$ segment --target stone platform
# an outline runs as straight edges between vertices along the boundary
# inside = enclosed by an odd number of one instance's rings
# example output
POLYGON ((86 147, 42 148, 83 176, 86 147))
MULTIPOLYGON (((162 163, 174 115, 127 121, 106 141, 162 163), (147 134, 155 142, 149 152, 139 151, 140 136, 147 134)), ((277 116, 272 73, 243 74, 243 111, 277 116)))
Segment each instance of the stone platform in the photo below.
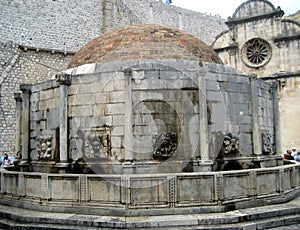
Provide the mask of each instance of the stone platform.
POLYGON ((300 223, 300 197, 284 204, 270 205, 261 207, 244 209, 220 213, 206 214, 167 215, 153 216, 122 217, 111 216, 89 215, 66 213, 60 213, 35 211, 26 209, 0 205, 0 228, 7 229, 95 229, 99 228, 110 229, 154 229, 158 228, 169 229, 225 229, 240 230, 269 229, 273 228, 280 229, 289 225, 291 229, 295 229, 300 223))

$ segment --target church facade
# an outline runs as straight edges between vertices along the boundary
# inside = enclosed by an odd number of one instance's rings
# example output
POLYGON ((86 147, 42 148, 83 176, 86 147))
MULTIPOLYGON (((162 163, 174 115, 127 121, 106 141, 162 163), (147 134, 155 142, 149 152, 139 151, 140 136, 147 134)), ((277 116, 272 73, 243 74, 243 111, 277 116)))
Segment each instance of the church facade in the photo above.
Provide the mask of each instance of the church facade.
MULTIPOLYGON (((280 7, 275 7, 271 2, 263 0, 250 0, 241 4, 227 21, 228 29, 219 35, 214 42, 212 46, 219 55, 225 64, 233 67, 247 74, 254 74, 259 78, 263 79, 269 82, 278 82, 281 131, 281 141, 282 151, 290 149, 294 146, 299 149, 300 141, 300 137, 299 133, 300 125, 299 121, 300 115, 300 104, 298 103, 300 98, 300 87, 299 83, 300 71, 300 61, 299 57, 300 51, 300 24, 298 21, 284 18, 284 13, 280 7)), ((265 112, 261 108, 261 115, 265 112)))

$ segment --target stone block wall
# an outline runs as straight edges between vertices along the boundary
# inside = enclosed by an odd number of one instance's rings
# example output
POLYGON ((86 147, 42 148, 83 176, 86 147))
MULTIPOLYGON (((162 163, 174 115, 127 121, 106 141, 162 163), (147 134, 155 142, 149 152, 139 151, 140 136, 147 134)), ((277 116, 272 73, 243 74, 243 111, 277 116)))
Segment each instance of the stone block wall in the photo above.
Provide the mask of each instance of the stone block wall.
POLYGON ((59 146, 58 146, 59 116, 59 87, 58 83, 54 80, 49 80, 42 83, 36 84, 31 87, 30 106, 30 157, 33 161, 37 161, 40 157, 43 160, 54 160, 58 158, 58 152, 59 146), (39 147, 46 138, 49 137, 49 141, 51 146, 46 146, 51 148, 51 156, 47 157, 39 156, 39 147))
POLYGON ((122 72, 117 71, 115 72, 104 72, 96 74, 92 74, 81 76, 74 76, 72 79, 72 84, 68 90, 68 100, 69 108, 68 115, 70 118, 69 122, 70 134, 70 157, 75 161, 84 157, 94 158, 96 156, 82 155, 85 151, 87 155, 91 150, 89 148, 91 147, 88 136, 97 135, 95 136, 107 137, 107 148, 100 157, 107 160, 124 160, 124 128, 125 118, 124 114, 125 108, 125 80, 122 72))
POLYGON ((67 1, 69 0, 56 1, 48 0, 43 2, 16 0, 11 1, 2 1, 1 4, 0 18, 1 22, 0 37, 4 39, 4 41, 12 41, 15 43, 38 48, 59 49, 61 50, 74 51, 78 49, 85 43, 100 33, 100 24, 102 16, 101 10, 103 1, 92 0, 86 1, 67 1))
POLYGON ((220 131, 223 133, 231 133, 240 138, 241 146, 241 152, 251 155, 253 154, 253 141, 252 137, 253 133, 253 116, 257 111, 259 118, 259 126, 261 127, 261 131, 265 131, 271 135, 271 143, 274 144, 274 111, 271 85, 260 80, 257 80, 257 95, 253 95, 255 97, 257 97, 258 103, 255 108, 253 106, 253 102, 251 87, 251 77, 238 73, 233 69, 227 67, 209 64, 207 64, 209 71, 206 78, 206 85, 208 109, 208 115, 210 132, 213 133, 220 131))
POLYGON ((0 21, 1 21, 0 36, 4 42, 11 41, 15 43, 38 48, 57 49, 67 51, 76 51, 93 38, 101 34, 122 26, 139 23, 168 25, 182 29, 198 37, 209 44, 212 42, 215 36, 226 28, 223 19, 165 4, 159 1, 149 0, 145 1, 125 0, 115 0, 111 1, 105 0, 70 1, 66 0, 56 1, 48 0, 42 3, 19 0, 15 0, 7 2, 1 2, 0 21))
POLYGON ((228 27, 224 24, 224 19, 206 14, 193 11, 177 7, 172 5, 168 5, 160 1, 152 0, 141 1, 123 0, 123 1, 132 11, 139 18, 142 23, 147 24, 156 24, 165 25, 181 29, 189 33, 194 35, 199 38, 207 44, 211 44, 216 36, 228 27))
MULTIPOLYGON (((109 63, 95 64, 89 64, 71 69, 66 72, 72 73, 71 85, 67 86, 67 119, 68 157, 69 163, 78 163, 86 161, 90 164, 104 164, 108 169, 111 163, 118 166, 110 168, 108 172, 120 172, 122 162, 131 160, 143 164, 155 162, 159 164, 174 156, 176 160, 189 161, 196 158, 202 158, 204 153, 199 148, 201 140, 200 135, 206 135, 208 140, 201 144, 210 144, 209 157, 213 162, 221 151, 223 139, 227 133, 240 139, 240 154, 251 158, 255 154, 262 154, 263 143, 262 138, 263 132, 268 134, 269 145, 274 145, 274 114, 272 89, 270 85, 254 77, 244 75, 229 67, 211 63, 200 63, 195 61, 175 60, 129 60, 109 63), (207 125, 207 131, 203 130, 203 125, 207 125), (160 147, 163 142, 164 148, 160 147), (207 114, 202 112, 207 110, 207 114), (255 150, 258 144, 259 148, 255 150)), ((47 136, 51 136, 53 153, 51 160, 59 161, 58 144, 58 136, 60 127, 60 102, 64 100, 61 96, 60 86, 56 80, 50 80, 45 82, 34 84, 31 91, 30 137, 31 159, 39 160, 39 147, 47 136)), ((167 169, 162 167, 159 171, 167 169)))
POLYGON ((15 112, 15 106, 14 93, 19 91, 19 85, 22 83, 32 83, 41 82, 52 78, 57 73, 65 69, 72 56, 72 54, 50 50, 45 50, 25 48, 12 43, 8 42, 6 43, 1 43, 0 56, 1 63, 0 78, 0 91, 1 95, 0 104, 0 113, 2 113, 0 117, 0 152, 8 152, 9 154, 13 154, 15 150, 15 112))

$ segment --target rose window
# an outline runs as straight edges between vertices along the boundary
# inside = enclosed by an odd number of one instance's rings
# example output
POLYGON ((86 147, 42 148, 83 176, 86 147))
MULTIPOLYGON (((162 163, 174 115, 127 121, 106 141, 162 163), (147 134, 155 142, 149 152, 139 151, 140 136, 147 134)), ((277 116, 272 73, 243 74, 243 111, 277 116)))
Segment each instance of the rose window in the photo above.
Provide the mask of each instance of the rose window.
POLYGON ((254 38, 246 42, 242 49, 242 58, 244 62, 247 66, 257 68, 255 67, 260 67, 264 65, 270 60, 271 56, 271 47, 268 42, 262 39, 258 38, 254 38))

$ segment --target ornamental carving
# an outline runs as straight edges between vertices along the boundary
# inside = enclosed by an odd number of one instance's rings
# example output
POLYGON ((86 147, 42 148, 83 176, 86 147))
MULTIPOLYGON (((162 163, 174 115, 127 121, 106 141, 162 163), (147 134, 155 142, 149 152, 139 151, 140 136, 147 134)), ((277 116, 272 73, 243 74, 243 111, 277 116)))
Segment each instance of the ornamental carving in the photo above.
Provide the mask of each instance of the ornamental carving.
POLYGON ((273 150, 271 142, 272 137, 270 133, 267 131, 263 131, 262 134, 262 152, 265 153, 269 154, 273 152, 273 150))
POLYGON ((106 159, 110 158, 110 141, 109 128, 105 127, 104 127, 89 131, 85 133, 85 157, 90 158, 98 158, 98 159, 102 158, 106 158, 106 159))
POLYGON ((37 159, 40 160, 52 160, 54 157, 54 150, 52 144, 52 136, 41 136, 37 138, 37 159))
POLYGON ((175 133, 161 133, 163 134, 153 136, 153 158, 156 159, 165 159, 170 157, 176 153, 178 142, 177 134, 175 133))
POLYGON ((240 146, 239 139, 236 135, 235 137, 232 133, 228 133, 224 136, 223 147, 222 145, 223 153, 226 155, 230 155, 234 154, 235 155, 239 154, 240 150, 240 146))
POLYGON ((271 57, 271 53, 272 53, 270 44, 267 41, 260 38, 255 38, 246 42, 242 48, 241 53, 242 51, 242 59, 245 64, 250 67, 257 68, 262 66, 268 63, 271 57))

